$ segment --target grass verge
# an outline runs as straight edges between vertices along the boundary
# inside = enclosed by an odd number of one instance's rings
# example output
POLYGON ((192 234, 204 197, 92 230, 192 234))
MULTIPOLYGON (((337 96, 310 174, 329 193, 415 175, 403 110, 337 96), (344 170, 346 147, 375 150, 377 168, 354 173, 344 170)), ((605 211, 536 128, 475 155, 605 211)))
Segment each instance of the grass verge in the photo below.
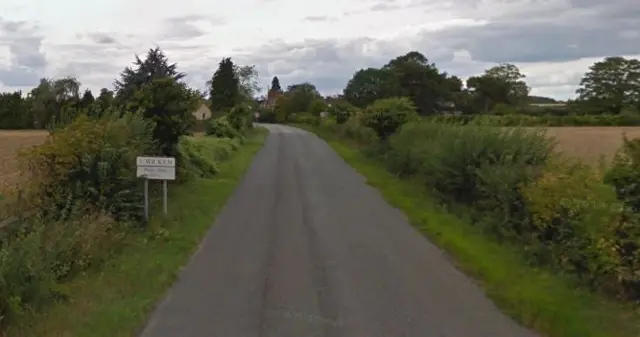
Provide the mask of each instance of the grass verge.
POLYGON ((158 205, 150 210, 157 215, 151 219, 150 232, 134 236, 116 257, 107 262, 99 271, 91 271, 77 277, 67 285, 72 300, 58 303, 45 312, 36 316, 29 327, 15 328, 7 332, 6 336, 72 337, 130 337, 135 335, 143 325, 149 312, 172 284, 181 268, 192 254, 243 176, 257 151, 261 148, 267 133, 266 129, 256 129, 252 137, 227 161, 219 164, 220 171, 215 178, 194 180, 170 190, 167 220, 158 215, 162 207, 158 205))
POLYGON ((366 157, 348 142, 338 140, 324 132, 304 127, 324 138, 341 157, 367 179, 369 184, 379 189, 390 204, 402 210, 416 228, 431 240, 454 257, 457 266, 467 274, 475 278, 484 289, 486 294, 507 314, 523 324, 547 336, 558 337, 638 337, 640 329, 640 314, 636 308, 605 299, 578 286, 571 280, 543 268, 535 268, 527 265, 516 247, 500 244, 476 230, 468 221, 445 211, 414 182, 400 179, 387 171, 371 159, 366 157))

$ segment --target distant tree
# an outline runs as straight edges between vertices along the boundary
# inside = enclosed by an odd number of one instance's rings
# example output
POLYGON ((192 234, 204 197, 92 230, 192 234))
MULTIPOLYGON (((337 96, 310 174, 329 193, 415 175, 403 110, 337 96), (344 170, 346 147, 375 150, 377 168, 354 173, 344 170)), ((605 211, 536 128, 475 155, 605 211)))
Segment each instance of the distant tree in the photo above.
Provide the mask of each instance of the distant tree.
POLYGON ((136 91, 128 106, 132 111, 140 111, 146 119, 152 120, 155 124, 153 136, 157 143, 159 151, 162 155, 172 156, 176 154, 176 146, 180 136, 188 134, 190 129, 194 122, 194 117, 192 113, 195 111, 200 101, 200 98, 196 91, 189 88, 183 83, 179 82, 172 78, 166 77, 155 79, 150 83, 143 85, 140 90, 136 91))
POLYGON ((607 113, 618 114, 622 112, 624 108, 630 108, 640 112, 640 60, 634 59, 629 59, 617 57, 608 57, 601 61, 594 63, 589 69, 580 82, 580 86, 576 93, 578 94, 578 103, 592 113, 607 113))
POLYGON ((319 99, 322 97, 319 93, 314 85, 308 82, 303 82, 305 83, 296 84, 288 86, 287 90, 285 95, 289 101, 289 105, 290 113, 309 112, 309 109, 312 102, 319 99))
POLYGON ((557 100, 554 99, 549 97, 539 96, 531 95, 527 97, 527 102, 531 104, 540 104, 553 103, 557 103, 557 100))
POLYGON ((347 101, 343 99, 336 98, 336 99, 331 100, 331 105, 328 109, 329 114, 334 118, 337 124, 343 124, 347 122, 351 117, 355 115, 358 109, 347 101))
POLYGON ((38 86, 31 90, 27 96, 27 103, 33 115, 35 128, 45 128, 53 124, 59 124, 61 120, 70 121, 81 107, 79 106, 80 100, 79 93, 80 83, 74 77, 65 77, 65 78, 54 80, 55 79, 42 78, 38 86))
POLYGON ((258 79, 259 74, 253 65, 251 66, 240 66, 234 65, 234 72, 238 80, 238 86, 240 95, 245 102, 253 101, 254 97, 261 91, 259 84, 258 79))
POLYGON ((101 115, 105 113, 108 109, 112 107, 114 102, 114 92, 106 88, 102 88, 99 95, 95 101, 94 106, 97 111, 95 112, 97 115, 101 115))
POLYGON ((368 68, 357 71, 349 81, 343 92, 344 98, 350 103, 357 107, 363 108, 369 105, 378 99, 388 98, 400 95, 401 91, 399 83, 391 70, 385 69, 368 68))
POLYGON ((169 63, 168 59, 162 50, 158 46, 154 49, 149 49, 144 60, 140 59, 137 54, 133 63, 134 67, 127 67, 120 73, 120 79, 115 81, 114 85, 116 90, 116 96, 118 103, 123 104, 132 97, 135 92, 140 89, 143 85, 151 83, 153 80, 161 78, 170 78, 176 81, 180 81, 186 74, 177 71, 177 63, 169 63))
POLYGON ((398 96, 409 97, 412 101, 420 115, 431 115, 440 112, 443 105, 451 100, 451 90, 452 84, 456 81, 448 80, 446 73, 440 73, 435 64, 429 62, 425 56, 415 50, 389 61, 383 68, 392 72, 395 76, 401 91, 398 96))
POLYGON ((308 111, 310 113, 314 116, 320 116, 321 112, 325 112, 328 110, 328 106, 325 102, 321 97, 319 97, 315 99, 309 104, 308 111))
POLYGON ((503 64, 487 69, 483 75, 470 77, 467 81, 467 86, 473 93, 477 107, 486 113, 492 110, 497 104, 518 105, 525 102, 529 92, 529 88, 524 80, 525 77, 515 65, 509 64, 503 64))
POLYGON ((217 111, 228 111, 241 101, 242 97, 240 90, 240 82, 235 71, 235 66, 231 59, 232 58, 223 58, 220 63, 210 82, 210 95, 212 110, 217 111))
POLYGON ((279 80, 277 76, 274 76, 272 80, 271 85, 269 91, 278 92, 278 93, 282 93, 283 91, 280 84, 279 80))
POLYGON ((22 92, 18 91, 11 93, 0 93, 0 129, 28 129, 34 127, 32 115, 28 109, 26 100, 22 98, 22 92))
POLYGON ((373 129, 380 138, 384 140, 397 131, 400 126, 417 118, 417 113, 412 101, 409 98, 403 97, 401 98, 396 98, 382 99, 378 100, 364 110, 362 117, 362 121, 364 125, 373 129))
POLYGON ((84 108, 88 108, 89 107, 94 103, 95 99, 90 89, 86 89, 80 101, 80 105, 84 108))

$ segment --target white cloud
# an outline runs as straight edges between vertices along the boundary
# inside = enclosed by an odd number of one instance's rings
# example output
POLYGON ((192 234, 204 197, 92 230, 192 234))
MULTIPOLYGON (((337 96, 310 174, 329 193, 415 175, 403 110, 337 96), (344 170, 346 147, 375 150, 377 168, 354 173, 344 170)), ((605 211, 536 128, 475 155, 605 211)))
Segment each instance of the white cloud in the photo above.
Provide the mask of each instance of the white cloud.
POLYGON ((380 66, 392 58, 413 50, 420 51, 441 69, 464 78, 478 73, 499 62, 513 62, 526 74, 535 94, 564 98, 573 96, 579 78, 593 62, 609 55, 640 55, 640 7, 634 6, 635 0, 610 0, 606 2, 591 0, 333 0, 310 2, 295 0, 241 0, 214 2, 209 0, 155 1, 96 0, 92 1, 60 0, 54 4, 43 0, 33 0, 26 3, 0 2, 0 42, 8 47, 0 48, 0 90, 25 89, 36 84, 40 76, 74 76, 94 91, 111 84, 121 70, 132 62, 135 54, 142 54, 159 44, 172 62, 178 62, 180 70, 188 73, 187 79, 192 86, 201 88, 214 71, 222 57, 230 56, 242 64, 256 64, 264 88, 273 76, 279 76, 285 86, 295 82, 310 81, 325 93, 339 92, 357 68, 380 66))

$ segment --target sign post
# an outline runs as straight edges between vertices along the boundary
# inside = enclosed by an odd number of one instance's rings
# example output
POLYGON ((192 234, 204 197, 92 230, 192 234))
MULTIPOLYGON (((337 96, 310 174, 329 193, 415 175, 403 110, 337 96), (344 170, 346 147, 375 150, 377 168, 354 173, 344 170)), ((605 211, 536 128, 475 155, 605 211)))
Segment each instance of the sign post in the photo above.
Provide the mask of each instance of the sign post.
POLYGON ((175 157, 137 157, 137 178, 144 178, 144 194, 145 218, 148 222, 149 216, 149 205, 148 186, 149 180, 163 180, 163 212, 166 217, 168 211, 167 203, 168 195, 168 187, 167 180, 175 180, 176 176, 175 169, 175 157))

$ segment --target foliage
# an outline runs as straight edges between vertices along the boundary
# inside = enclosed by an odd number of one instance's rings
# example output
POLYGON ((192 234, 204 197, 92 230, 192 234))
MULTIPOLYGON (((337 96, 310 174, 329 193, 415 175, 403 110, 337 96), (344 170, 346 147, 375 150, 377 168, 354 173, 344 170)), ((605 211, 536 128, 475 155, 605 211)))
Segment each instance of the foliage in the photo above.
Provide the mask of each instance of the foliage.
POLYGON ((22 92, 18 91, 11 93, 0 93, 0 129, 28 129, 34 127, 32 119, 28 110, 28 106, 26 101, 22 99, 22 92))
POLYGON ((603 60, 592 65, 582 79, 580 83, 580 88, 577 90, 579 105, 591 113, 601 113, 605 112, 613 114, 620 114, 624 109, 629 107, 633 108, 636 112, 640 111, 640 72, 640 60, 634 59, 628 59, 621 57, 608 57, 603 60))
POLYGON ((326 112, 328 108, 328 106, 324 101, 324 100, 320 98, 316 98, 309 104, 308 111, 311 115, 316 116, 320 116, 322 112, 326 112))
POLYGON ((574 115, 556 116, 552 115, 540 116, 532 116, 512 113, 512 110, 503 105, 504 109, 501 115, 470 115, 448 116, 437 116, 429 117, 430 120, 468 124, 477 124, 499 126, 640 126, 640 116, 628 115, 574 115))
POLYGON ((614 158, 613 165, 606 173, 605 180, 615 188, 618 198, 623 201, 626 207, 634 213, 640 213, 640 184, 637 183, 640 182, 640 139, 636 139, 630 140, 625 137, 623 146, 614 158))
POLYGON ((244 134, 246 130, 252 127, 253 120, 252 111, 247 106, 243 105, 239 105, 232 108, 226 116, 231 126, 242 134, 244 134))
POLYGON ((212 111, 219 111, 226 112, 236 105, 239 104, 242 99, 240 88, 240 81, 236 74, 236 66, 230 58, 223 58, 220 63, 210 82, 210 89, 211 107, 212 111))
POLYGON ((239 130, 235 129, 231 124, 226 116, 223 116, 218 118, 210 120, 207 126, 206 131, 207 135, 219 138, 241 138, 242 136, 239 130))
POLYGON ((311 105, 314 101, 322 99, 315 86, 309 83, 298 84, 290 85, 285 93, 276 99, 276 103, 274 108, 276 113, 276 120, 279 122, 285 122, 289 119, 291 115, 302 112, 309 112, 311 105))
POLYGON ((176 152, 175 148, 181 136, 189 134, 189 131, 194 122, 194 118, 192 114, 197 108, 199 101, 198 95, 183 84, 176 81, 170 78, 160 78, 146 84, 138 91, 137 91, 127 107, 133 111, 140 111, 145 119, 153 122, 155 126, 153 132, 153 136, 157 143, 159 153, 168 156, 173 156, 176 152))
POLYGON ((218 173, 217 163, 228 159, 234 151, 238 149, 240 145, 238 139, 219 137, 220 138, 206 137, 192 138, 186 137, 182 137, 178 147, 178 161, 182 167, 180 179, 185 180, 196 177, 199 178, 209 178, 218 173))
POLYGON ((238 85, 239 93, 242 98, 242 101, 252 101, 254 96, 260 92, 260 87, 258 81, 258 73, 254 66, 240 66, 234 65, 234 72, 238 81, 238 85))
POLYGON ((280 84, 279 80, 277 76, 274 76, 272 80, 271 85, 269 91, 278 92, 282 93, 283 91, 280 84))
POLYGON ((467 81, 467 85, 471 91, 478 109, 482 109, 486 112, 495 109, 496 105, 506 105, 513 106, 518 105, 524 101, 528 95, 530 89, 524 81, 525 77, 515 65, 509 64, 502 64, 489 69, 481 76, 470 77, 467 81))
POLYGON ((362 117, 362 124, 374 130, 380 139, 385 139, 395 132, 400 126, 417 118, 416 109, 412 102, 407 98, 390 98, 378 100, 364 110, 362 117))
POLYGON ((391 71, 387 69, 366 68, 358 70, 349 81, 346 86, 343 93, 345 100, 357 107, 364 108, 379 99, 395 97, 399 95, 400 91, 400 87, 397 79, 391 71))
POLYGON ((122 240, 122 225, 106 216, 98 213, 62 222, 36 223, 29 224, 30 230, 10 238, 4 233, 0 239, 0 262, 0 327, 4 327, 43 307, 53 299, 66 299, 71 296, 64 289, 64 282, 78 273, 91 267, 97 267, 119 248, 122 240))
POLYGON ((88 206, 101 211, 117 220, 126 219, 139 220, 141 215, 141 193, 135 167, 136 157, 153 150, 152 124, 137 114, 128 113, 121 117, 117 114, 108 115, 96 120, 82 116, 64 128, 53 133, 49 141, 43 145, 25 153, 23 161, 30 174, 30 186, 26 189, 25 197, 34 209, 40 210, 43 216, 64 219, 71 217, 78 206, 88 206))
POLYGON ((121 72, 120 77, 114 84, 116 91, 116 98, 119 104, 123 105, 131 99, 132 99, 136 92, 146 85, 157 79, 166 78, 171 78, 178 83, 186 74, 177 71, 177 63, 170 64, 163 51, 158 46, 154 49, 149 49, 144 60, 140 59, 136 54, 134 64, 135 68, 127 67, 121 72))
POLYGON ((355 106, 351 105, 348 101, 344 100, 335 100, 328 109, 329 115, 334 118, 337 124, 342 124, 346 123, 349 119, 355 115, 358 110, 355 106))

